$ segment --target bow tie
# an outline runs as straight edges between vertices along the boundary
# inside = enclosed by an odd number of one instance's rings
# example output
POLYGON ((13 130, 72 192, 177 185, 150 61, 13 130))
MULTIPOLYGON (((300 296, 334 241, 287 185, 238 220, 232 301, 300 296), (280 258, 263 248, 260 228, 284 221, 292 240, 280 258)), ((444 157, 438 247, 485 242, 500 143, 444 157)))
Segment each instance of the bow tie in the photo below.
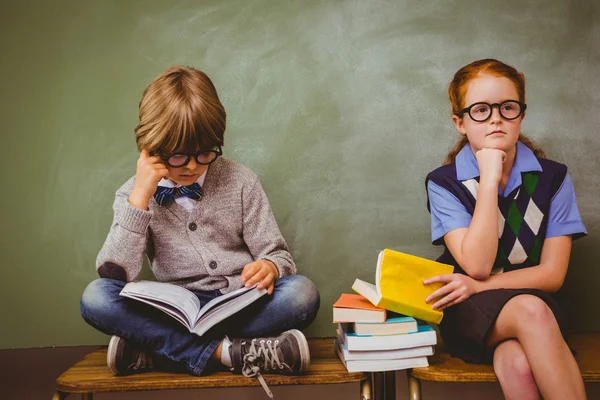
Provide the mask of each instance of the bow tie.
POLYGON ((154 197, 157 203, 161 206, 163 206, 172 201, 177 197, 185 196, 195 200, 201 199, 202 195, 202 187, 197 183, 188 186, 174 187, 173 188, 158 186, 156 191, 154 197))

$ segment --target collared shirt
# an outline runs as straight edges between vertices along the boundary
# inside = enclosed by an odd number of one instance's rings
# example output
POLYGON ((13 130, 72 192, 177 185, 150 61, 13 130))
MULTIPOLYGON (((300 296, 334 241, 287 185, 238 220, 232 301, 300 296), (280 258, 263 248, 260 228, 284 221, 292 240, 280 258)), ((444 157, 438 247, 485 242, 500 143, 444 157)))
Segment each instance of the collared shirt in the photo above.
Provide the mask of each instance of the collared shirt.
MULTIPOLYGON (((181 206, 188 211, 192 211, 197 201, 193 199, 186 196, 175 197, 175 202, 181 206)), ((177 184, 174 181, 165 179, 164 178, 159 181, 158 186, 166 187, 170 188, 182 186, 177 184)), ((201 186, 203 185, 208 169, 195 181, 201 186)))
MULTIPOLYGON (((440 239, 451 230, 469 227, 472 217, 467 211, 463 204, 450 192, 430 180, 427 185, 431 215, 432 243, 440 239)), ((587 234, 578 210, 573 185, 568 172, 561 186, 551 201, 546 234, 546 238, 580 233, 587 234)), ((521 142, 517 142, 515 161, 505 188, 498 188, 498 194, 505 198, 522 184, 522 173, 533 171, 542 171, 542 167, 531 150, 521 142)), ((474 178, 480 175, 476 158, 468 144, 456 155, 456 163, 457 179, 463 181, 474 178)))

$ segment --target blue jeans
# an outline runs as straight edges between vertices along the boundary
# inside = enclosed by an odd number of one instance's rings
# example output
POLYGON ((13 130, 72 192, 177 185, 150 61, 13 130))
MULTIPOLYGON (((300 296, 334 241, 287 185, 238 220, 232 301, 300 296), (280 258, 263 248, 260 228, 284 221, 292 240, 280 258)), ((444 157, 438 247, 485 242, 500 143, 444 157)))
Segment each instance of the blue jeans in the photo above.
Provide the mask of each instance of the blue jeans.
MULTIPOLYGON (((292 328, 303 329, 313 321, 318 311, 320 303, 320 296, 313 282, 301 275, 290 275, 276 280, 273 294, 264 296, 251 305, 230 317, 211 329, 201 337, 189 332, 183 325, 163 312, 149 305, 118 295, 126 282, 105 278, 101 278, 91 282, 85 290, 82 297, 80 307, 84 320, 95 328, 109 335, 116 335, 121 337, 158 357, 165 369, 186 371, 194 375, 201 375, 206 368, 211 355, 226 335, 232 338, 275 336, 284 331, 292 328)), ((212 291, 193 291, 203 305, 221 294, 217 289, 212 291)))

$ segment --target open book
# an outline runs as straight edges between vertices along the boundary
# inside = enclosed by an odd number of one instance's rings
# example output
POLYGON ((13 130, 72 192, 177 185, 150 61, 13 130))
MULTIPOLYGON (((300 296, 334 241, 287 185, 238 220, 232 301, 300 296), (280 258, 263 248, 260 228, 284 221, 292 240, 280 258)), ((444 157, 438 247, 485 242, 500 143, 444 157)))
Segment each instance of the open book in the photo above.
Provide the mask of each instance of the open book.
POLYGON ((143 302, 159 309, 171 316, 188 328, 189 331, 201 336, 215 325, 249 305, 267 293, 267 289, 260 289, 256 287, 239 289, 215 298, 210 301, 202 307, 198 298, 190 291, 180 286, 167 283, 151 281, 128 282, 121 291, 119 295, 143 302))
POLYGON ((445 284, 440 282, 424 286, 423 281, 434 276, 453 273, 454 267, 449 265, 388 249, 384 249, 378 256, 375 281, 375 285, 356 279, 353 285, 352 289, 366 298, 375 306, 433 323, 439 324, 443 316, 442 311, 431 309, 432 304, 425 303, 426 297, 445 284))

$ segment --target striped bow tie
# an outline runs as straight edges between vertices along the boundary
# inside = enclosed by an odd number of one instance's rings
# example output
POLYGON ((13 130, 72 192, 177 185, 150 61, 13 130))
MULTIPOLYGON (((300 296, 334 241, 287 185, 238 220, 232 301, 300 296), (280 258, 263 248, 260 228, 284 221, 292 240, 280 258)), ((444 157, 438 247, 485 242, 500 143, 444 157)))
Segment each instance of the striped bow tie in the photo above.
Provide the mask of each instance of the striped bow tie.
POLYGON ((201 199, 202 195, 202 187, 198 183, 194 183, 194 184, 187 186, 176 187, 172 188, 159 186, 156 191, 154 197, 157 203, 161 206, 163 206, 174 200, 177 197, 185 196, 195 200, 201 199))

